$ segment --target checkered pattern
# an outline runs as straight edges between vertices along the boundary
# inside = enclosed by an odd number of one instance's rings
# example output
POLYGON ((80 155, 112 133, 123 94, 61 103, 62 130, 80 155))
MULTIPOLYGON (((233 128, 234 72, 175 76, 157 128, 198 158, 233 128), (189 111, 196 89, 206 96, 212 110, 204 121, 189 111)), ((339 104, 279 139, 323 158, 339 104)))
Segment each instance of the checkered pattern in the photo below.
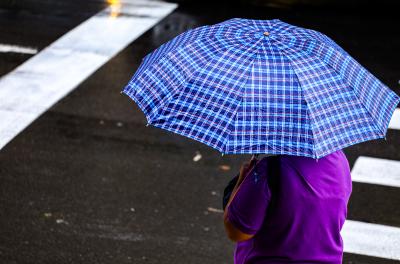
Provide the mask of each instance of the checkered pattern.
POLYGON ((396 94, 363 67, 329 37, 317 31, 292 25, 278 19, 264 20, 233 18, 217 24, 204 26, 189 30, 168 41, 143 58, 141 65, 122 92, 134 100, 144 113, 149 124, 193 139, 208 145, 223 153, 253 153, 283 154, 319 158, 350 145, 373 139, 384 138, 392 115, 400 99, 396 94), (269 32, 268 36, 264 35, 265 30, 269 32))

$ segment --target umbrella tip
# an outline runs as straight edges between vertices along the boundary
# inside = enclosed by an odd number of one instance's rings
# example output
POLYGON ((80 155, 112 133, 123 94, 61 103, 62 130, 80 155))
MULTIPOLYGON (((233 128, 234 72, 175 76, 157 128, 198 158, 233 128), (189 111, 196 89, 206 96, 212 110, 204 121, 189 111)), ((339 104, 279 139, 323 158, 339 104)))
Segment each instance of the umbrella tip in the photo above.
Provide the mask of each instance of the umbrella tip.
POLYGON ((146 126, 147 128, 149 125, 149 123, 147 123, 146 126))

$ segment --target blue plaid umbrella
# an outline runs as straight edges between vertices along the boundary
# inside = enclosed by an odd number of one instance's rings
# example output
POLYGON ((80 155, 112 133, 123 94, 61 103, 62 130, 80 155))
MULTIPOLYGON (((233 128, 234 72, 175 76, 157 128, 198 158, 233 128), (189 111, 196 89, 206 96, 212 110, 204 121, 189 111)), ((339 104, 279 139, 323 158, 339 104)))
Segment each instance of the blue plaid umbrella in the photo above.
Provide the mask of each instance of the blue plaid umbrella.
POLYGON ((389 122, 400 99, 397 95, 361 65, 329 37, 315 30, 300 27, 284 22, 279 19, 264 20, 233 18, 217 24, 198 27, 182 33, 145 56, 136 72, 122 92, 134 100, 144 113, 149 124, 190 138, 208 145, 225 154, 284 154, 320 158, 339 149, 361 142, 385 137, 389 122))

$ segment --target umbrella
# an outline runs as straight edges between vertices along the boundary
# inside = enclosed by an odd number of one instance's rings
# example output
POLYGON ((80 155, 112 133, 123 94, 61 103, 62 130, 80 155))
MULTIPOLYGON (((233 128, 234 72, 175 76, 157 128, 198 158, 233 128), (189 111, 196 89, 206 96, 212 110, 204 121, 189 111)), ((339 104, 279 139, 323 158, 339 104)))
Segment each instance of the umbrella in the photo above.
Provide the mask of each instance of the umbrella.
POLYGON ((166 42, 145 56, 132 78, 122 91, 136 103, 146 116, 147 124, 199 141, 225 154, 282 154, 311 157, 317 159, 335 151, 357 143, 385 137, 391 117, 400 100, 399 96, 379 80, 329 37, 321 32, 287 23, 279 19, 264 20, 240 18, 233 18, 216 24, 197 27, 186 31, 166 42))

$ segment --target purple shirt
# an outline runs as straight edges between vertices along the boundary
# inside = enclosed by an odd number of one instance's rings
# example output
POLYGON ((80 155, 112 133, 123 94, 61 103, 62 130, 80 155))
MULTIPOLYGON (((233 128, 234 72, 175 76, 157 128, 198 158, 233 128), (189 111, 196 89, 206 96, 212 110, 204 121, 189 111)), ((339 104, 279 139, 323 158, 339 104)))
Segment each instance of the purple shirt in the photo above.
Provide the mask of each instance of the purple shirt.
POLYGON ((234 264, 251 263, 261 264, 280 263, 295 263, 300 264, 319 263, 342 264, 343 244, 340 232, 347 215, 347 205, 352 189, 350 169, 348 161, 341 149, 317 160, 307 157, 300 156, 280 155, 264 157, 257 162, 254 168, 249 171, 230 204, 226 209, 228 220, 237 228, 246 234, 256 234, 251 239, 236 243, 234 254, 234 264))

